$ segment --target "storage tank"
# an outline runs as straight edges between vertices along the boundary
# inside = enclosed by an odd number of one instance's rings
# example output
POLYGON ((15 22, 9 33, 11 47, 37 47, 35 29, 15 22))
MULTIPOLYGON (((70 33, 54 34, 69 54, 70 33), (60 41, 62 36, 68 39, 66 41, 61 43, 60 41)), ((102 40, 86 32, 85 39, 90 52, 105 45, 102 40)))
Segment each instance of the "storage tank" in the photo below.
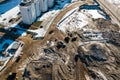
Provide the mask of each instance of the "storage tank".
POLYGON ((20 10, 23 22, 23 23, 31 25, 29 24, 32 24, 36 19, 36 14, 35 7, 34 3, 33 3, 29 0, 23 0, 20 5, 20 10))
POLYGON ((36 15, 37 17, 41 15, 40 2, 40 0, 34 0, 35 7, 36 13, 36 15))
POLYGON ((48 0, 40 0, 40 4, 41 10, 42 12, 46 12, 48 9, 48 0))
POLYGON ((54 4, 54 0, 48 0, 48 6, 49 8, 53 7, 54 4))

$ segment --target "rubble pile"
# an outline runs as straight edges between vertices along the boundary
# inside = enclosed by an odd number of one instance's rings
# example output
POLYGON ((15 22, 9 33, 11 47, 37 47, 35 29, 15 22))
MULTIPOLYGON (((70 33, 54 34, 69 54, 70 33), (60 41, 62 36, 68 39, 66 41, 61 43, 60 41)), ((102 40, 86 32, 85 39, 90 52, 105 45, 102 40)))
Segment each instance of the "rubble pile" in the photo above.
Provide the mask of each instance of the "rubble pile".
MULTIPOLYGON (((28 64, 25 70, 23 77, 26 80, 50 80, 108 80, 106 79, 113 80, 118 80, 120 77, 120 67, 120 53, 118 45, 116 45, 110 42, 110 41, 115 40, 112 42, 116 43, 120 41, 116 39, 119 39, 119 33, 117 27, 109 21, 102 19, 98 19, 94 22, 96 26, 102 34, 103 38, 105 38, 109 39, 109 42, 101 42, 97 41, 89 42, 90 41, 86 42, 83 39, 84 35, 80 35, 85 32, 78 32, 80 31, 74 32, 67 32, 66 35, 63 40, 53 36, 51 36, 50 40, 48 40, 41 46, 43 47, 38 47, 40 51, 36 51, 40 54, 42 53, 42 56, 37 59, 39 60, 34 60, 34 59, 28 64), (82 45, 78 44, 81 43, 82 45), (102 30, 104 29, 105 31, 102 30)), ((36 54, 38 53, 33 52, 36 54)))
POLYGON ((119 68, 120 66, 119 61, 120 63, 119 59, 120 55, 119 54, 119 50, 114 46, 110 44, 102 44, 104 43, 94 44, 94 43, 88 46, 90 47, 86 48, 89 51, 84 51, 82 47, 79 47, 78 52, 79 52, 79 56, 82 62, 83 63, 84 63, 89 71, 89 74, 92 76, 93 80, 118 80, 120 77, 119 73, 120 74, 119 70, 120 72, 120 68, 119 68))

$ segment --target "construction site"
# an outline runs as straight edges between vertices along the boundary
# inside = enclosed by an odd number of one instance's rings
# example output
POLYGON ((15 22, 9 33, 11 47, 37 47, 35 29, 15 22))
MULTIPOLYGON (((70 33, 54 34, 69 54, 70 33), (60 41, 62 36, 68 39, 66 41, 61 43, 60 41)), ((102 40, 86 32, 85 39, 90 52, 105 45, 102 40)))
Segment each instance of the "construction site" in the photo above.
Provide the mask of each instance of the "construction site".
MULTIPOLYGON (((2 53, 3 53, 5 57, 9 58, 9 59, 4 67, 5 68, 0 68, 0 80, 119 80, 120 78, 120 25, 119 14, 116 10, 111 8, 113 4, 107 0, 106 1, 106 3, 102 2, 99 2, 103 0, 72 0, 71 3, 70 3, 66 5, 61 9, 56 12, 52 11, 49 16, 47 12, 46 13, 48 16, 40 20, 35 22, 27 28, 28 30, 16 27, 15 29, 23 31, 22 33, 25 32, 25 36, 24 34, 20 35, 15 34, 13 35, 12 32, 13 31, 17 32, 13 29, 11 30, 11 29, 7 32, 3 33, 4 31, 0 33, 2 37, 3 36, 8 35, 6 36, 12 35, 11 43, 12 43, 12 46, 7 47, 2 53), (8 51, 9 53, 13 52, 14 54, 11 58, 11 54, 7 55, 8 51), (13 36, 17 35, 17 36, 18 37, 13 37, 12 36, 13 36), (16 42, 12 42, 14 39, 15 41, 16 42), (111 7, 108 7, 108 5, 111 6, 111 7), (11 33, 10 35, 9 32, 11 32, 11 33)), ((0 61, 0 66, 5 62, 0 61)), ((61 1, 65 1, 63 0, 58 0, 58 2, 61 1)))

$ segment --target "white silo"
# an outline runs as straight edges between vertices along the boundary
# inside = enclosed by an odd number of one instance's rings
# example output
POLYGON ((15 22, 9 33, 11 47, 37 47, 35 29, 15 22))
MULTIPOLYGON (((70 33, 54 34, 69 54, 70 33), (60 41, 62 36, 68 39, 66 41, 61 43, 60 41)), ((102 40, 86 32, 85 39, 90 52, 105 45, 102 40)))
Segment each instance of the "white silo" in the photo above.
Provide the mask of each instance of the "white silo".
POLYGON ((34 0, 35 7, 36 13, 36 15, 37 17, 41 15, 40 2, 40 0, 34 0))
POLYGON ((22 17, 23 23, 31 25, 29 24, 32 24, 36 19, 36 15, 35 6, 33 2, 30 1, 32 0, 23 0, 20 5, 20 10, 22 17))
POLYGON ((54 0, 48 0, 48 6, 49 8, 53 7, 54 4, 54 0))
POLYGON ((48 0, 40 0, 40 4, 41 10, 42 12, 46 12, 48 9, 48 0))

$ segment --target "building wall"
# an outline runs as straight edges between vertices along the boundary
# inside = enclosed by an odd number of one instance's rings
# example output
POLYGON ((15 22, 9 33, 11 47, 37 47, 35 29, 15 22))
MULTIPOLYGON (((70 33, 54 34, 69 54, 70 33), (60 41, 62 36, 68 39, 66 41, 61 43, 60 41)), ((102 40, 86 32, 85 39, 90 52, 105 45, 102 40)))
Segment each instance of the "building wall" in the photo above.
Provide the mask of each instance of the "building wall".
POLYGON ((37 17, 41 15, 40 2, 40 0, 35 0, 35 4, 34 2, 35 6, 36 14, 37 17))
POLYGON ((32 3, 30 9, 31 12, 30 12, 32 16, 32 21, 33 23, 36 19, 36 11, 34 3, 32 3))
POLYGON ((27 24, 31 24, 35 21, 36 17, 35 7, 33 3, 29 6, 20 6, 20 9, 22 17, 23 23, 27 24))
POLYGON ((46 12, 48 10, 48 6, 47 3, 48 5, 48 0, 40 0, 40 4, 41 10, 42 12, 46 12))
POLYGON ((20 6, 20 9, 22 17, 23 23, 27 24, 31 24, 37 19, 35 18, 41 15, 41 12, 46 12, 48 10, 48 6, 50 9, 54 4, 54 0, 34 0, 30 1, 32 0, 29 1, 30 0, 26 1, 22 1, 22 3, 26 2, 24 3, 27 4, 27 2, 29 3, 30 2, 32 3, 28 5, 25 5, 20 6))
POLYGON ((54 4, 54 0, 48 0, 48 6, 49 8, 53 7, 54 4))
POLYGON ((20 9, 22 17, 22 21, 27 24, 31 24, 30 18, 31 19, 28 9, 29 11, 29 8, 27 7, 21 7, 20 5, 20 9))

